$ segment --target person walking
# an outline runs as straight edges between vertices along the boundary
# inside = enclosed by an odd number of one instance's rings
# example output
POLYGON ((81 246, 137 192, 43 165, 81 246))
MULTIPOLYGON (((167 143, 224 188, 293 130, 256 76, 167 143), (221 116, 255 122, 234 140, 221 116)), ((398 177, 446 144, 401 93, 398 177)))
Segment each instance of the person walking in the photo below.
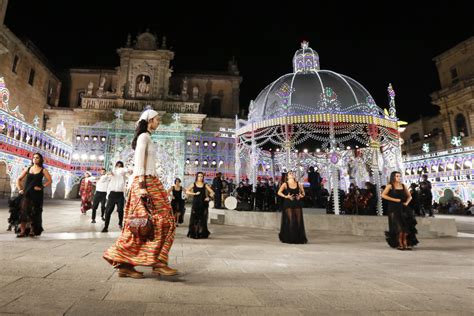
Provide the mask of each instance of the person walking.
POLYGON ((124 226, 119 237, 113 246, 106 250, 103 256, 105 260, 119 270, 118 277, 144 278, 143 273, 136 271, 135 266, 145 266, 152 267, 152 273, 156 275, 176 275, 178 271, 168 266, 169 253, 174 241, 176 226, 168 195, 156 173, 156 147, 152 141, 151 134, 159 125, 159 119, 158 112, 150 109, 143 112, 139 118, 132 143, 132 147, 135 151, 134 156, 134 167, 131 181, 131 186, 125 207, 124 226), (136 236, 130 226, 128 221, 134 217, 141 216, 149 219, 153 226, 152 236, 145 236, 148 238, 141 238, 144 236, 136 236))

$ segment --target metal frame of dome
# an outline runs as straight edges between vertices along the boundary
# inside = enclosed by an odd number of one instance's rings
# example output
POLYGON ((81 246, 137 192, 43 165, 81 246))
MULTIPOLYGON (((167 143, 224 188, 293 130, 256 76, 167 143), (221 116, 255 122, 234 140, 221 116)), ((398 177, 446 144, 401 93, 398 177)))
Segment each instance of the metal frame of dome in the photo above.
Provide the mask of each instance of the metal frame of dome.
MULTIPOLYGON (((339 187, 339 170, 349 164, 350 159, 363 159, 363 164, 370 164, 373 180, 379 192, 381 184, 380 168, 386 177, 391 169, 401 169, 401 158, 400 141, 395 105, 395 92, 390 84, 388 90, 390 100, 389 111, 384 111, 377 106, 369 92, 359 83, 352 78, 327 70, 319 70, 319 55, 309 47, 307 42, 303 42, 300 49, 295 53, 293 60, 294 72, 282 76, 264 89, 250 105, 248 121, 236 120, 236 172, 238 180, 242 169, 250 169, 252 183, 255 183, 259 166, 265 165, 274 173, 275 165, 281 169, 291 170, 314 164, 322 165, 329 170, 328 177, 334 197, 334 213, 339 214, 340 209, 337 191, 339 187), (307 142, 319 144, 320 150, 317 154, 297 153, 297 146, 307 142), (278 146, 282 147, 280 152, 265 150, 264 147, 278 146), (306 81, 316 80, 320 83, 312 88, 306 81), (346 150, 347 145, 355 146, 357 150, 352 151, 346 150), (303 90, 297 85, 302 83, 303 90)), ((382 215, 381 197, 378 193, 378 214, 382 215)))

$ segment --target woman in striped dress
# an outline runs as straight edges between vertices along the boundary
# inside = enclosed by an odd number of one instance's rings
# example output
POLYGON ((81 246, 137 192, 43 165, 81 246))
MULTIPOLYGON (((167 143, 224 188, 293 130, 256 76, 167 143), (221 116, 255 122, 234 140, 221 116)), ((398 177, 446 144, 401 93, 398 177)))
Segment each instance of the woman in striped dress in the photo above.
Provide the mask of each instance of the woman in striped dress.
POLYGON ((138 122, 131 148, 135 149, 133 174, 131 180, 132 182, 125 208, 123 229, 120 236, 114 245, 105 252, 103 258, 119 270, 119 277, 143 278, 143 274, 135 270, 135 266, 148 266, 153 267, 153 274, 160 275, 176 275, 178 270, 168 267, 168 255, 174 240, 176 225, 167 193, 157 176, 155 166, 155 146, 152 141, 151 134, 159 125, 159 117, 157 112, 153 110, 145 110, 138 122), (145 241, 133 235, 127 224, 128 219, 132 214, 139 215, 147 214, 147 210, 140 199, 145 195, 151 196, 153 202, 152 217, 154 229, 154 239, 145 241))

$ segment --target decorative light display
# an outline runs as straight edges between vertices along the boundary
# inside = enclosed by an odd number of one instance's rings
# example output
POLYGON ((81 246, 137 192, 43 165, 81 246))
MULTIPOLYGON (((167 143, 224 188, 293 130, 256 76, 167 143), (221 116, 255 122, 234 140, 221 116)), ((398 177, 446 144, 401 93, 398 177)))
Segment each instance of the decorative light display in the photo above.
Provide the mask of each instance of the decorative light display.
POLYGON ((424 143, 422 146, 422 151, 426 153, 429 153, 430 151, 430 144, 428 143, 424 143))
POLYGON ((40 119, 37 114, 36 116, 35 114, 35 116, 33 120, 33 124, 35 128, 38 128, 39 126, 40 119))
POLYGON ((451 144, 457 147, 463 146, 462 145, 461 136, 453 136, 451 139, 451 144))
MULTIPOLYGON (((294 72, 280 77, 274 82, 266 87, 250 105, 248 121, 236 120, 236 135, 237 139, 236 158, 236 172, 238 176, 245 173, 254 184, 258 172, 266 172, 266 165, 274 166, 272 173, 284 170, 306 170, 310 165, 315 166, 322 171, 322 176, 327 178, 335 199, 335 213, 339 214, 338 186, 348 186, 348 180, 341 177, 341 174, 360 173, 364 177, 358 177, 357 181, 373 181, 380 192, 381 174, 385 178, 394 170, 401 170, 401 155, 399 135, 395 106, 395 92, 389 84, 390 110, 387 115, 376 105, 374 100, 364 87, 351 78, 328 70, 319 70, 319 56, 309 48, 307 43, 302 43, 302 49, 297 51, 293 60, 294 72), (317 146, 316 153, 309 154, 306 150, 298 151, 306 142, 317 146), (275 151, 271 153, 263 148, 276 147, 275 151), (349 172, 348 167, 351 160, 355 162, 349 172), (372 173, 367 174, 367 166, 370 166, 372 173), (355 147, 359 153, 351 149, 355 147)), ((382 214, 381 198, 378 194, 378 213, 382 214)))
POLYGON ((427 174, 429 179, 432 183, 432 187, 433 199, 437 201, 444 193, 445 188, 457 193, 461 199, 465 201, 472 199, 472 193, 474 190, 474 174, 471 168, 474 157, 474 148, 470 147, 457 147, 454 149, 430 153, 429 155, 411 156, 405 158, 404 164, 406 168, 412 170, 410 174, 405 176, 404 180, 406 184, 419 181, 420 174, 427 174))

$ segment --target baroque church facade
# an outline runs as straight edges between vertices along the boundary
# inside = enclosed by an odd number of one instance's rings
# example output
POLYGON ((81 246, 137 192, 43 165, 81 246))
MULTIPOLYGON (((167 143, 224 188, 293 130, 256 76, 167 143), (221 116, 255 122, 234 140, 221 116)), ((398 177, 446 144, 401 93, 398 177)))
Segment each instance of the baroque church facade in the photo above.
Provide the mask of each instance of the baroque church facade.
POLYGON ((171 63, 174 58, 174 52, 167 48, 165 36, 159 42, 156 36, 147 31, 138 35, 134 41, 128 36, 125 47, 117 49, 121 64, 114 69, 93 69, 83 68, 69 69, 63 81, 62 107, 48 107, 44 111, 47 128, 54 128, 63 122, 68 136, 73 136, 75 127, 86 126, 102 121, 112 121, 114 117, 114 110, 121 110, 124 121, 135 121, 146 106, 150 106, 161 113, 163 123, 170 123, 172 113, 179 113, 181 123, 205 131, 217 131, 221 128, 233 128, 235 124, 235 116, 239 111, 239 94, 241 79, 236 62, 230 60, 227 72, 206 74, 173 74, 173 67, 171 63))

